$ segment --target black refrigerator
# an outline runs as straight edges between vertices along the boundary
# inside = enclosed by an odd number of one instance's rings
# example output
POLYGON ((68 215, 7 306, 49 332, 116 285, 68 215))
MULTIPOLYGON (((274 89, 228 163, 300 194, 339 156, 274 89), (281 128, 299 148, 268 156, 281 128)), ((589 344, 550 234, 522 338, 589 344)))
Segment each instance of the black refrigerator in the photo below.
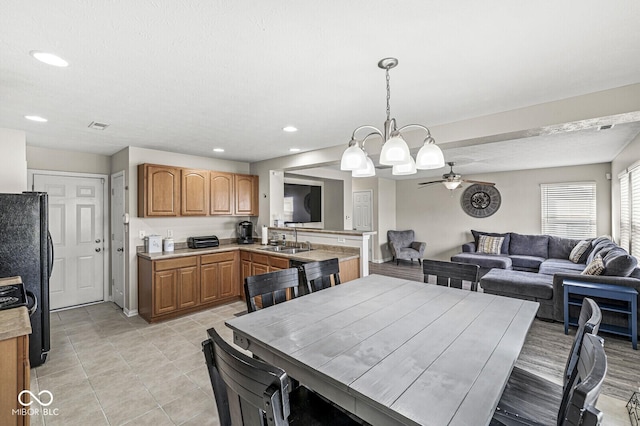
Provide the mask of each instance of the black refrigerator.
POLYGON ((44 363, 50 347, 49 290, 49 281, 53 264, 53 245, 48 229, 48 198, 46 193, 27 192, 20 194, 0 194, 0 277, 20 276, 27 291, 31 291, 37 299, 37 309, 30 316, 32 329, 32 333, 29 337, 29 356, 31 367, 35 367, 44 363))

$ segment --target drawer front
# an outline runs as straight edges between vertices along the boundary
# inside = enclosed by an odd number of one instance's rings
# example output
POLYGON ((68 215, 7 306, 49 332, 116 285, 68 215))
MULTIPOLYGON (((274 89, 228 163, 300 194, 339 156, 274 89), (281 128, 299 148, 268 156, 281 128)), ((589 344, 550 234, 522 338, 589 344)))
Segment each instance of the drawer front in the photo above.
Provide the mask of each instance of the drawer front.
POLYGON ((251 261, 251 252, 246 252, 248 251, 241 250, 240 253, 240 259, 242 260, 246 260, 251 261))
POLYGON ((235 251, 230 251, 228 252, 218 253, 203 255, 201 255, 201 264, 216 263, 226 261, 233 261, 235 257, 235 251))
POLYGON ((192 267, 197 265, 197 256, 188 256, 190 257, 174 258, 175 259, 159 260, 154 262, 155 266, 155 271, 160 271, 172 269, 176 269, 184 267, 192 267))
POLYGON ((289 264, 289 259, 287 258, 279 257, 275 256, 271 256, 270 259, 270 266, 282 269, 287 269, 290 267, 289 264))
POLYGON ((252 253, 252 262, 264 265, 269 265, 269 256, 267 255, 252 253))

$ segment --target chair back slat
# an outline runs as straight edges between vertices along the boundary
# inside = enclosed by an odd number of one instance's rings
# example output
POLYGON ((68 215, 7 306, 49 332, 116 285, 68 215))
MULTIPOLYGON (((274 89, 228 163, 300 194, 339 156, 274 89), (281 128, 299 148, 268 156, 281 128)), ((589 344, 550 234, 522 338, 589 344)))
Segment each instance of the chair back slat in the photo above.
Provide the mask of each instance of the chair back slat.
POLYGON ((566 426, 591 425, 599 425, 602 419, 602 414, 595 408, 607 371, 607 359, 603 345, 604 341, 600 337, 586 333, 583 339, 577 365, 577 373, 574 383, 570 383, 565 392, 568 396, 568 403, 566 408, 561 406, 558 416, 558 425, 566 426))
POLYGON ((207 331, 209 338, 202 343, 203 350, 215 397, 221 426, 242 425, 288 425, 287 418, 290 412, 288 396, 288 379, 286 374, 283 370, 247 356, 239 352, 221 338, 213 328, 207 331))
POLYGON ((471 290, 476 292, 478 282, 479 266, 465 263, 450 262, 425 259, 422 261, 423 265, 424 282, 428 284, 430 276, 435 276, 437 285, 442 285, 457 288, 462 288, 462 281, 469 281, 471 284, 471 290))
POLYGON ((585 297, 583 300, 578 320, 578 327, 565 367, 563 379, 563 385, 566 386, 568 381, 572 380, 576 373, 576 364, 582 344, 584 334, 589 333, 596 335, 598 331, 602 318, 602 314, 600 308, 594 300, 585 297))
POLYGON ((337 285, 341 284, 339 272, 339 262, 337 258, 333 258, 322 261, 306 263, 302 265, 303 277, 308 291, 313 292, 328 288, 332 285, 337 285))
POLYGON ((294 298, 299 296, 298 290, 299 282, 298 271, 295 267, 287 269, 246 277, 244 285, 245 289, 245 295, 248 312, 253 312, 257 310, 255 299, 257 297, 261 297, 262 308, 267 307, 286 301, 289 295, 294 298))

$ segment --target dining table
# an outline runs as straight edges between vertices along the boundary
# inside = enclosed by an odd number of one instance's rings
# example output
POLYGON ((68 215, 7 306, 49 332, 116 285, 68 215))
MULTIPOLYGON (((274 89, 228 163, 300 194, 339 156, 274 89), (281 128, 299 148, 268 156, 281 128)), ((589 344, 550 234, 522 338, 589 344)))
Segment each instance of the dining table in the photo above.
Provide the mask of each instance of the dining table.
POLYGON ((540 304, 535 302, 378 275, 370 275, 303 296, 226 321, 226 325, 233 330, 234 343, 263 360, 284 369, 288 375, 341 407, 373 425, 478 425, 489 424, 540 304))

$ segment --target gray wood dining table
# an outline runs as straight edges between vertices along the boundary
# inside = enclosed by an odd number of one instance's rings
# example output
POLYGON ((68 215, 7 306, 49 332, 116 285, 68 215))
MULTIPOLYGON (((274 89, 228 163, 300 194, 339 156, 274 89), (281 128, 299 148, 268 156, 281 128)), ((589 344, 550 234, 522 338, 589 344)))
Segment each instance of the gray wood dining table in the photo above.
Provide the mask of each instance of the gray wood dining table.
POLYGON ((371 275, 242 316, 225 322, 233 331, 235 344, 250 351, 262 359, 283 369, 292 377, 373 425, 481 425, 489 423, 538 309, 539 303, 376 275, 371 275))

